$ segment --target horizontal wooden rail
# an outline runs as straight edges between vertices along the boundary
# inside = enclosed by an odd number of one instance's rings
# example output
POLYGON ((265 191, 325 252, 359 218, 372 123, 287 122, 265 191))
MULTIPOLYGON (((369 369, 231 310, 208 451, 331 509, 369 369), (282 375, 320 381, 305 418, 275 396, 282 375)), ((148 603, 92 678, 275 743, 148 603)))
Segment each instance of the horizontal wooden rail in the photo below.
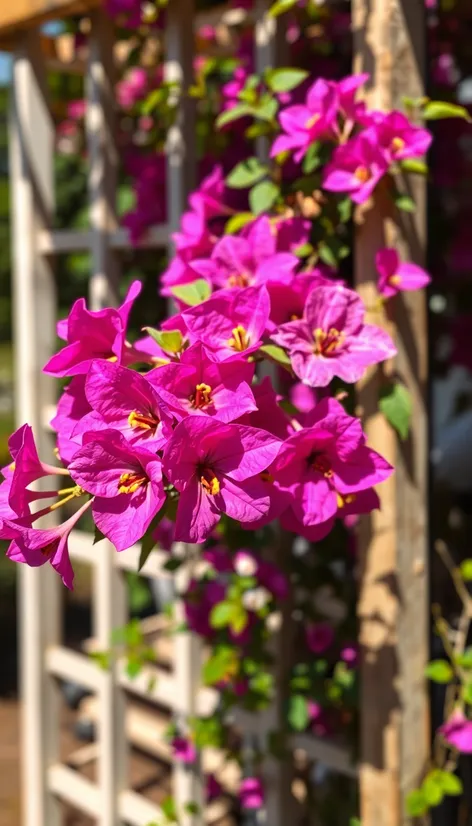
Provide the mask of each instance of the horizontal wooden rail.
MULTIPOLYGON (((90 230, 43 230, 38 233, 38 251, 44 255, 58 255, 79 252, 91 252, 94 233, 90 230)), ((110 248, 116 252, 134 251, 166 248, 169 240, 169 228, 165 223, 151 228, 143 239, 136 244, 132 243, 127 230, 122 228, 109 233, 108 240, 110 248)))

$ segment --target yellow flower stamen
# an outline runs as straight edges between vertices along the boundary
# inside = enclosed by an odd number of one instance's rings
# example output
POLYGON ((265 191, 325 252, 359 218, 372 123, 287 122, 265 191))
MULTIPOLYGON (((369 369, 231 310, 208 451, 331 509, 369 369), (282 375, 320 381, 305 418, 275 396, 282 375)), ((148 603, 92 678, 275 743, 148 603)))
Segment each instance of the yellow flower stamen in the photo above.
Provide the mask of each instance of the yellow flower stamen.
POLYGON ((153 430, 158 426, 158 421, 152 414, 146 415, 137 411, 132 411, 128 417, 128 422, 131 427, 135 428, 139 428, 147 430, 153 430))
POLYGON ((360 165, 355 169, 354 175, 361 183, 365 183, 369 181, 372 176, 370 170, 366 166, 360 165))
POLYGON ((391 150, 394 152, 398 152, 402 151, 405 147, 405 142, 401 137, 397 136, 392 139, 391 144, 391 150))
POLYGON ((140 487, 148 483, 148 477, 138 472, 128 472, 120 475, 118 486, 118 492, 128 494, 134 493, 140 487))
POLYGON ((233 349, 239 352, 244 351, 248 347, 250 342, 248 334, 246 330, 242 325, 239 325, 232 330, 232 338, 228 340, 228 345, 233 349))
POLYGON ((200 409, 210 404, 211 402, 211 397, 212 387, 204 383, 199 383, 195 389, 195 393, 190 396, 190 401, 194 409, 200 409))
POLYGON ((314 351, 315 355, 321 355, 325 356, 330 354, 336 350, 342 345, 344 338, 344 333, 334 328, 330 328, 328 332, 326 332, 320 328, 316 328, 313 333, 314 343, 315 341, 314 351))
POLYGON ((200 482, 202 486, 207 493, 211 495, 217 495, 220 491, 220 484, 218 479, 212 470, 204 468, 201 474, 200 478, 200 482))

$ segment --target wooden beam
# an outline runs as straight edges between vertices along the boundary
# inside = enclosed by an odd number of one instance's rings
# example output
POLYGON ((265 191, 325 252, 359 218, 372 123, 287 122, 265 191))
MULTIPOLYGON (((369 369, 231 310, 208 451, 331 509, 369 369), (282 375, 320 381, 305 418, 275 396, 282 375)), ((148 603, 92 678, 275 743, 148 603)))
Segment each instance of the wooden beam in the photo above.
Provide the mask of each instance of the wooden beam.
POLYGON ((0 3, 0 48, 4 47, 3 41, 7 41, 27 29, 39 26, 49 20, 62 18, 67 16, 85 14, 100 5, 103 0, 17 0, 13 3, 5 2, 0 3))
MULTIPOLYGON (((428 655, 428 628, 427 445, 428 424, 426 402, 427 357, 427 308, 425 292, 402 294, 388 304, 388 309, 369 313, 368 321, 386 327, 396 340, 398 356, 390 367, 370 371, 358 390, 369 442, 395 466, 395 476, 381 487, 382 510, 363 520, 360 535, 362 567, 359 610, 362 655, 361 678, 361 761, 360 769, 361 817, 363 826, 399 826, 410 822, 405 813, 405 795, 420 783, 429 752, 428 699, 423 674, 428 655), (377 409, 380 386, 389 376, 407 386, 413 402, 412 426, 408 441, 401 442, 377 409)), ((401 108, 404 94, 416 98, 424 95, 425 31, 424 0, 353 0, 354 71, 371 73, 367 96, 370 107, 381 109, 401 108)), ((357 230, 355 261, 355 283, 368 308, 376 304, 375 252, 381 247, 395 246, 403 258, 423 264, 426 228, 426 182, 418 178, 401 182, 417 203, 416 215, 396 211, 390 195, 382 190, 376 194, 376 203, 357 230)))

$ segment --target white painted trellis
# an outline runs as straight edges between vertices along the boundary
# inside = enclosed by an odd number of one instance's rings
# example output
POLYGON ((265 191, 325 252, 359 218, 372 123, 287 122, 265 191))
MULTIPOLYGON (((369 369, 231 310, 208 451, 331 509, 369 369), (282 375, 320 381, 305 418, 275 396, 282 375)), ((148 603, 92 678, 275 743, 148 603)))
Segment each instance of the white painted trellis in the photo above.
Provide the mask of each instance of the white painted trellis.
MULTIPOLYGON (((215 693, 198 685, 200 654, 198 644, 188 634, 175 637, 173 672, 162 671, 151 691, 145 674, 131 682, 120 662, 109 672, 101 671, 86 655, 70 651, 61 644, 60 584, 48 565, 38 571, 22 567, 20 579, 21 639, 21 681, 24 710, 23 725, 23 826, 61 826, 63 801, 68 802, 103 826, 144 826, 159 819, 159 808, 128 787, 125 691, 171 710, 183 723, 190 714, 210 709, 216 700, 215 693), (59 679, 76 681, 95 694, 97 701, 97 738, 98 772, 95 784, 59 760, 59 679)), ((115 207, 118 156, 114 140, 113 99, 113 27, 101 9, 92 10, 86 85, 90 208, 90 229, 83 232, 53 231, 54 199, 53 174, 54 130, 48 106, 44 61, 38 28, 22 31, 15 41, 11 126, 11 175, 13 195, 13 265, 17 422, 32 424, 43 458, 50 456, 52 445, 47 426, 55 400, 55 384, 40 372, 55 346, 56 299, 52 266, 54 255, 83 250, 91 254, 92 270, 89 289, 89 305, 93 310, 118 301, 119 253, 130 248, 126 235, 117 225, 115 207)), ((127 611, 123 571, 136 571, 140 549, 136 547, 118 555, 106 540, 94 548, 91 536, 75 531, 70 544, 72 559, 90 565, 93 571, 93 635, 100 649, 108 649, 112 630, 126 623, 127 611)), ((179 104, 179 118, 168 134, 168 225, 156 227, 142 245, 148 249, 165 247, 186 206, 186 198, 195 181, 193 102, 184 96, 179 104)), ((166 76, 190 85, 192 81, 194 0, 170 0, 166 37, 166 76)), ((291 826, 285 769, 274 761, 266 764, 267 826, 291 826)), ((303 734, 292 739, 292 746, 306 752, 308 757, 351 777, 357 773, 344 749, 303 734)), ((256 62, 258 71, 277 63, 277 34, 275 24, 266 14, 268 0, 256 0, 256 62)), ((201 768, 190 769, 173 766, 174 794, 180 812, 186 802, 203 799, 201 768)), ((281 716, 281 698, 266 714, 238 716, 242 728, 264 738, 281 716)), ((161 578, 164 555, 153 551, 142 572, 147 576, 161 578)), ((181 826, 202 826, 200 815, 185 813, 181 826)), ((283 657, 284 641, 279 640, 279 659, 283 657)), ((267 150, 262 140, 257 150, 263 155, 267 150)))

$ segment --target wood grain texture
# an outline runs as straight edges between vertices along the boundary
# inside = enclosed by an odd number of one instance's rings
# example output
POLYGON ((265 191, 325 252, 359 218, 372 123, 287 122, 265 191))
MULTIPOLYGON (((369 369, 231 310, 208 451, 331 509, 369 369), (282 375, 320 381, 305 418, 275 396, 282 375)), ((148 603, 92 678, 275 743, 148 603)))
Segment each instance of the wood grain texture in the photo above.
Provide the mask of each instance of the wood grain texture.
MULTIPOLYGON (((370 444, 395 465, 395 476, 381 487, 382 510, 364 519, 359 532, 362 562, 359 613, 362 654, 361 727, 361 819, 364 826, 398 826, 410 823, 405 814, 405 794, 420 783, 429 751, 428 699, 423 674, 428 655, 428 601, 427 472, 428 428, 426 386, 427 376, 427 309, 425 292, 400 295, 384 309, 369 313, 368 321, 387 328, 396 341, 399 353, 393 364, 371 370, 359 387, 358 399, 370 444), (407 386, 413 400, 412 426, 408 440, 402 443, 378 411, 378 395, 381 384, 390 378, 407 386)), ((404 94, 415 98, 424 94, 425 29, 423 0, 353 0, 354 70, 370 72, 367 96, 369 106, 380 109, 401 108, 404 94)), ((397 212, 388 193, 380 188, 374 209, 368 212, 356 233, 355 271, 356 285, 369 308, 375 304, 376 290, 375 252, 382 246, 395 246, 402 257, 420 264, 424 263, 426 223, 426 183, 418 178, 402 180, 401 187, 415 198, 417 209, 415 215, 397 212)))

